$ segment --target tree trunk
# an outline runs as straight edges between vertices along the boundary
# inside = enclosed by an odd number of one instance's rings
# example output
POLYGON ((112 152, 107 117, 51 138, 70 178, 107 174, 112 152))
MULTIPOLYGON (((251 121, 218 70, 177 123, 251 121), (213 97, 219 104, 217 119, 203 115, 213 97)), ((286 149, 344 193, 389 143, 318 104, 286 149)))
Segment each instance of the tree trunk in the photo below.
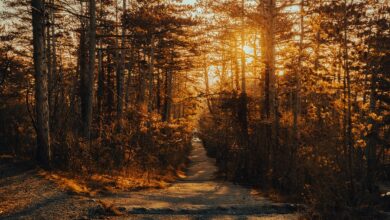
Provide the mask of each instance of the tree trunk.
MULTIPOLYGON (((370 116, 368 122, 372 125, 372 129, 370 131, 367 136, 368 137, 367 146, 367 178, 366 176, 367 187, 370 192, 373 193, 375 188, 375 184, 377 156, 376 153, 377 145, 378 123, 371 117, 370 116)), ((372 73, 371 79, 370 98, 370 113, 377 113, 376 108, 376 74, 372 73)))
MULTIPOLYGON (((58 120, 58 113, 57 108, 58 106, 56 101, 58 97, 58 89, 59 78, 57 75, 57 47, 56 43, 55 26, 55 18, 54 9, 51 9, 51 28, 52 54, 51 58, 52 68, 52 80, 48 82, 51 84, 52 95, 54 95, 54 99, 53 107, 50 107, 52 112, 52 117, 54 121, 54 123, 52 120, 51 124, 54 124, 58 126, 57 124, 58 120)), ((51 0, 51 4, 54 5, 54 0, 51 0)), ((50 103, 50 98, 49 101, 50 103)))
POLYGON ((348 19, 348 15, 347 0, 344 0, 344 5, 345 9, 344 13, 344 40, 343 44, 344 48, 344 63, 345 79, 345 83, 346 105, 347 103, 346 110, 346 116, 345 114, 346 120, 346 144, 348 147, 348 166, 349 178, 351 182, 351 195, 355 194, 354 193, 353 169, 353 158, 354 150, 352 132, 352 127, 351 94, 351 84, 349 64, 348 35, 348 26, 349 28, 348 19))
MULTIPOLYGON (((79 47, 79 51, 80 73, 80 90, 81 108, 82 130, 82 135, 85 136, 85 124, 87 120, 87 109, 88 103, 87 105, 88 99, 87 100, 88 82, 88 51, 86 27, 87 22, 85 18, 81 18, 80 38, 79 47)), ((81 14, 84 14, 84 5, 81 1, 81 14)))
POLYGON ((245 37, 244 18, 244 10, 245 0, 242 0, 242 8, 241 27, 241 81, 242 93, 246 93, 246 61, 245 44, 245 37))
MULTIPOLYGON (((102 50, 98 50, 98 80, 97 99, 97 110, 99 115, 103 113, 103 106, 104 88, 104 79, 103 60, 103 54, 102 50)), ((103 47, 101 46, 100 46, 100 49, 103 47)))
POLYGON ((112 79, 113 77, 113 67, 112 56, 108 51, 107 56, 107 76, 106 80, 107 90, 107 100, 106 100, 108 112, 109 113, 111 114, 113 112, 114 100, 115 99, 114 92, 114 84, 112 79))
POLYGON ((149 82, 149 94, 148 111, 149 113, 152 112, 153 108, 153 90, 154 72, 154 55, 155 57, 154 50, 154 34, 152 33, 150 45, 150 52, 149 59, 150 57, 149 68, 148 78, 149 82))
MULTIPOLYGON (((221 56, 221 72, 220 83, 221 81, 220 86, 222 92, 223 90, 227 89, 227 85, 228 86, 226 82, 226 64, 225 60, 226 60, 225 58, 226 54, 225 49, 226 48, 222 47, 221 56)), ((223 41, 222 43, 224 43, 223 41)))
POLYGON ((51 159, 50 134, 49 119, 48 83, 48 75, 45 57, 45 49, 44 45, 45 37, 45 21, 44 2, 41 0, 31 0, 32 12, 33 40, 33 51, 35 78, 35 87, 36 111, 37 119, 36 117, 37 139, 37 159, 44 167, 49 168, 51 159))
POLYGON ((267 0, 264 6, 264 11, 266 14, 266 19, 264 32, 262 41, 264 42, 264 48, 262 52, 263 57, 263 61, 265 65, 265 87, 264 96, 265 94, 264 101, 265 115, 267 119, 270 119, 272 115, 275 116, 275 60, 274 25, 274 19, 275 4, 274 0, 267 0))
POLYGON ((254 35, 253 46, 253 76, 256 77, 257 77, 257 34, 255 31, 254 35))
POLYGON ((89 0, 89 56, 89 62, 88 69, 86 98, 86 117, 84 123, 84 137, 90 140, 91 136, 91 131, 93 104, 93 93, 94 77, 95 63, 96 37, 96 0, 89 0))
POLYGON ((164 106, 164 110, 163 121, 170 121, 171 112, 171 108, 172 90, 172 79, 173 79, 171 70, 166 70, 165 95, 164 106))
MULTIPOLYGON (((104 80, 105 82, 103 63, 103 52, 102 39, 99 39, 98 42, 99 47, 98 50, 98 79, 97 98, 97 112, 99 116, 99 137, 100 135, 102 130, 103 110, 104 90, 104 80)), ((102 0, 100 0, 99 19, 103 19, 103 4, 102 0)))
POLYGON ((130 62, 128 66, 128 71, 126 84, 125 93, 125 110, 127 111, 129 109, 130 101, 130 88, 132 85, 133 74, 132 76, 134 61, 134 47, 131 48, 130 58, 130 62))
POLYGON ((160 69, 157 69, 157 83, 156 100, 156 107, 157 111, 161 116, 160 112, 161 114, 161 84, 160 69))
MULTIPOLYGON (((172 101, 173 95, 173 90, 172 86, 173 82, 173 72, 172 68, 166 70, 166 76, 165 93, 164 110, 163 121, 167 121, 169 122, 171 118, 172 101)), ((171 56, 171 60, 172 66, 174 63, 174 59, 173 50, 172 48, 171 56)))
POLYGON ((146 97, 145 99, 146 87, 146 77, 144 76, 148 73, 146 71, 147 65, 145 60, 140 60, 141 58, 139 53, 141 53, 138 50, 138 57, 139 63, 138 61, 139 71, 139 90, 137 96, 137 106, 139 113, 145 113, 145 103, 146 97))
POLYGON ((238 41, 236 37, 234 37, 234 47, 233 58, 234 68, 235 88, 238 92, 240 89, 240 85, 239 80, 240 82, 239 75, 240 75, 239 71, 238 56, 238 45, 237 41, 238 41))
POLYGON ((301 103, 300 105, 301 100, 300 96, 301 84, 301 76, 303 71, 303 67, 302 63, 303 59, 303 48, 304 28, 304 0, 301 0, 300 11, 300 34, 299 45, 298 66, 298 70, 296 73, 296 77, 295 82, 296 80, 295 91, 294 99, 293 118, 293 136, 294 140, 297 140, 298 130, 298 121, 300 114, 300 109, 301 103))
POLYGON ((209 83, 208 66, 207 61, 207 57, 205 54, 204 61, 204 72, 203 70, 204 74, 205 86, 205 93, 207 105, 209 110, 211 114, 213 114, 213 110, 210 102, 209 92, 210 94, 209 83))
MULTIPOLYGON (((124 26, 124 23, 122 23, 122 27, 121 46, 122 47, 121 52, 120 61, 117 73, 117 95, 118 99, 117 106, 117 112, 118 128, 120 131, 122 126, 121 124, 123 108, 123 94, 124 88, 123 90, 124 84, 124 79, 125 59, 125 50, 123 49, 125 46, 125 40, 126 30, 124 26)), ((125 14, 126 8, 126 0, 123 0, 123 15, 125 14)), ((118 18, 117 21, 118 23, 118 18)))
POLYGON ((245 144, 248 140, 248 112, 246 88, 246 62, 245 41, 245 30, 244 26, 245 0, 242 0, 242 7, 241 28, 241 88, 242 88, 240 96, 240 100, 239 111, 238 111, 243 141, 245 144))

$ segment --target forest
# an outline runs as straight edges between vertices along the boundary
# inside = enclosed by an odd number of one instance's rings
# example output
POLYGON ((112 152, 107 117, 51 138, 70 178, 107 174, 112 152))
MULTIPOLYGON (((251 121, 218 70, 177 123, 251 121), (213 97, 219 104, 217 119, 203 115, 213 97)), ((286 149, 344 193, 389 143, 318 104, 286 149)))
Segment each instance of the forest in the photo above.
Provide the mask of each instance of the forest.
POLYGON ((22 0, 0 0, 0 219, 115 219, 120 216, 126 219, 169 219, 173 216, 185 219, 390 219, 390 2, 386 0, 22 0))

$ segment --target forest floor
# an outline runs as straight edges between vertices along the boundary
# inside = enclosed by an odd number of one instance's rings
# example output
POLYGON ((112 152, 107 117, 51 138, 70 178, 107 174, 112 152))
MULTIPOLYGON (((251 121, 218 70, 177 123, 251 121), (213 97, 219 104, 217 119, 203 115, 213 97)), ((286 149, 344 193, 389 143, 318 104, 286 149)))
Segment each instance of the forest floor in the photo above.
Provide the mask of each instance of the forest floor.
POLYGON ((27 164, 3 163, 0 167, 0 218, 9 219, 299 219, 295 205, 274 202, 262 196, 258 191, 220 180, 215 175, 217 170, 213 159, 209 158, 200 141, 196 137, 193 141, 193 148, 190 158, 191 162, 186 173, 181 179, 162 189, 153 189, 133 191, 123 191, 92 195, 78 195, 59 188, 56 184, 38 174, 38 169, 30 169, 27 164))

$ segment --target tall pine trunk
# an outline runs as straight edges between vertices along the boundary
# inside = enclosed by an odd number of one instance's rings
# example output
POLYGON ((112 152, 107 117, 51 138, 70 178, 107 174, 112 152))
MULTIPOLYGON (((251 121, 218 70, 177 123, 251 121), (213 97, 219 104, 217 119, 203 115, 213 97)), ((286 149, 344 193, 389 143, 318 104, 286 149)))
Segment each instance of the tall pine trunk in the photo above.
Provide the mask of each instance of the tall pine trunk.
POLYGON ((153 92, 154 70, 155 54, 154 49, 155 51, 154 33, 152 33, 151 37, 150 48, 149 60, 150 58, 149 65, 148 79, 149 85, 149 97, 148 108, 148 112, 152 112, 153 108, 153 92))
POLYGON ((264 100, 265 115, 268 120, 271 116, 275 114, 275 55, 274 22, 275 4, 274 0, 267 0, 264 6, 264 10, 266 14, 264 29, 264 34, 262 35, 264 44, 263 43, 264 48, 262 52, 263 57, 263 61, 265 65, 265 85, 264 90, 265 88, 264 95, 265 95, 264 100))
POLYGON ((32 12, 33 40, 33 53, 35 77, 35 87, 36 111, 37 119, 36 117, 37 139, 37 159, 43 166, 48 168, 50 166, 51 156, 50 138, 49 115, 48 85, 48 75, 45 54, 45 24, 44 1, 40 0, 31 0, 32 12))
MULTIPOLYGON (((123 98, 124 88, 124 79, 125 59, 125 38, 126 30, 123 22, 122 21, 121 40, 121 47, 120 52, 121 50, 120 62, 118 67, 117 76, 117 98, 118 96, 117 105, 117 114, 118 126, 118 130, 121 130, 122 126, 122 122, 123 106, 124 96, 123 98)), ((126 12, 126 0, 123 0, 123 8, 122 14, 123 16, 126 12)))
POLYGON ((94 80, 95 64, 95 60, 96 54, 95 56, 96 44, 96 0, 89 0, 89 29, 88 33, 89 37, 89 54, 88 73, 87 77, 86 106, 86 117, 84 123, 84 136, 89 139, 91 135, 92 113, 93 109, 93 90, 94 80))

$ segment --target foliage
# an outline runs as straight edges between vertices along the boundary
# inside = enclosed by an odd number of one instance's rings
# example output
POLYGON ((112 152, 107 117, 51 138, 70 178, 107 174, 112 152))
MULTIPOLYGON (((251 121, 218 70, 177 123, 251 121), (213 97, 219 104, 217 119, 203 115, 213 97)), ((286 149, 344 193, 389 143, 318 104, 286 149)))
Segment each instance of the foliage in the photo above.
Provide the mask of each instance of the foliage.
POLYGON ((212 11, 217 19, 226 20, 226 24, 237 24, 233 27, 212 22, 207 25, 217 33, 207 46, 214 49, 208 51, 207 57, 215 58, 213 62, 204 64, 210 73, 215 69, 215 85, 210 86, 206 77, 205 82, 211 95, 206 99, 207 108, 201 118, 200 126, 202 138, 211 156, 215 157, 223 175, 228 179, 261 187, 266 190, 274 188, 292 200, 309 204, 311 215, 329 218, 381 218, 378 209, 384 205, 377 186, 383 181, 388 181, 386 166, 389 162, 388 145, 388 127, 389 104, 388 69, 384 69, 389 52, 388 47, 381 42, 388 42, 389 25, 388 4, 382 1, 329 1, 265 1, 258 3, 244 1, 238 6, 237 2, 223 1, 214 2, 212 11), (239 113, 247 106, 248 116, 243 118, 239 113), (242 130, 243 120, 247 120, 249 131, 242 130), (239 93, 247 95, 247 103, 242 102, 239 93), (246 87, 238 82, 246 75, 246 87), (245 63, 238 57, 243 55, 247 57, 245 63), (245 35, 246 41, 234 36, 245 35), (275 10, 270 15, 262 10, 275 10))

